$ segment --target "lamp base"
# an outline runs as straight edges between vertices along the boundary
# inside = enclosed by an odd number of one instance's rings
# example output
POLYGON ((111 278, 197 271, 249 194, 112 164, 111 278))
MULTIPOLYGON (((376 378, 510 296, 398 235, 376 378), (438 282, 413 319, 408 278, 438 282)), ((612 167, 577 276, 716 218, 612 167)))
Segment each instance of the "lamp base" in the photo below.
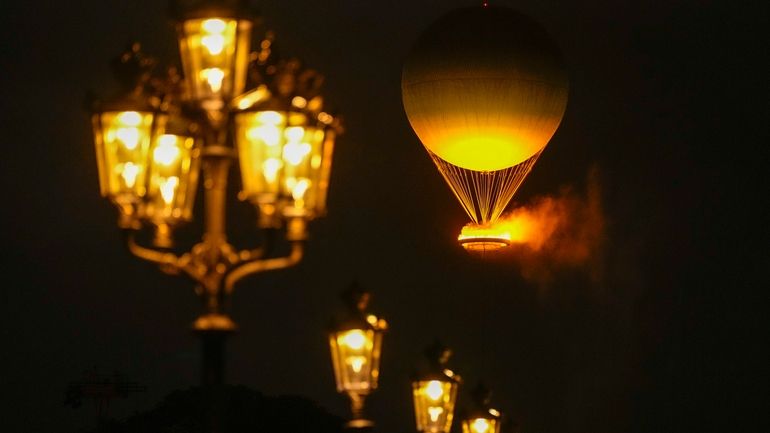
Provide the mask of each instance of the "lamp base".
POLYGON ((193 324, 193 330, 200 332, 233 332, 237 330, 237 326, 229 316, 221 314, 206 314, 198 317, 193 324))
POLYGON ((353 430, 357 430, 370 429, 374 427, 374 422, 364 419, 355 419, 348 421, 345 425, 346 429, 353 430))

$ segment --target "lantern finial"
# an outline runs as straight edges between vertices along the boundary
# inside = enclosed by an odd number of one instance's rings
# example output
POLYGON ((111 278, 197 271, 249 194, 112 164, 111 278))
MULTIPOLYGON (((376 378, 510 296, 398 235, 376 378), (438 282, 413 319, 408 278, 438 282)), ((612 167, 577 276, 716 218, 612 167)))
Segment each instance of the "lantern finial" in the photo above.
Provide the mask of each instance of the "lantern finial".
POLYGON ((124 92, 140 92, 145 84, 149 81, 152 72, 157 62, 155 59, 147 55, 141 51, 141 44, 133 41, 123 53, 111 61, 111 68, 114 76, 124 92))
POLYGON ((434 342, 427 346, 424 353, 428 360, 431 367, 436 369, 443 370, 445 366, 448 362, 452 355, 452 350, 443 344, 439 339, 435 339, 434 342))
POLYGON ((479 382, 476 386, 471 393, 472 398, 474 403, 479 407, 485 407, 489 405, 491 401, 492 392, 483 382, 479 382))
POLYGON ((340 296, 342 300, 351 312, 363 313, 367 308, 371 298, 371 294, 367 291, 355 280, 346 290, 342 292, 340 296))

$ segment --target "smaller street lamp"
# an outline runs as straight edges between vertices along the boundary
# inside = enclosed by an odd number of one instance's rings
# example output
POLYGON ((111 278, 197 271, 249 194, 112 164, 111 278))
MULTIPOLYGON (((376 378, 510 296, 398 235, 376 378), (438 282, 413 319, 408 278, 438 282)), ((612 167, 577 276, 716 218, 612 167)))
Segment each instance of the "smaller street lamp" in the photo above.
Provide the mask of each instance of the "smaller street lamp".
POLYGON ((355 283, 342 294, 342 298, 347 307, 344 315, 333 321, 329 338, 330 348, 338 393, 347 393, 351 402, 352 419, 345 425, 351 429, 368 429, 374 426, 373 422, 364 417, 364 403, 366 396, 376 389, 378 385, 381 353, 382 337, 387 327, 386 321, 366 311, 371 295, 355 283))
POLYGON ((480 383, 473 391, 472 396, 474 405, 473 410, 467 413, 462 420, 462 429, 463 433, 500 433, 501 427, 501 413, 496 409, 490 406, 491 396, 491 391, 480 383))
POLYGON ((457 397, 458 387, 461 382, 461 378, 445 366, 452 354, 451 350, 437 341, 426 349, 425 353, 428 359, 430 368, 428 372, 420 376, 412 382, 414 406, 417 430, 423 433, 450 433, 457 397))

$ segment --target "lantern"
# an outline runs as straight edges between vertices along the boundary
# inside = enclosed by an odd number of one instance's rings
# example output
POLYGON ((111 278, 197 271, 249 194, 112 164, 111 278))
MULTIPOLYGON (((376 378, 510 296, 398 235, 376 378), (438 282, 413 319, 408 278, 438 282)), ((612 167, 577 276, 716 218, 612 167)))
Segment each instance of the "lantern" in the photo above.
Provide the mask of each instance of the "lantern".
POLYGON ((474 390, 472 395, 474 404, 473 410, 465 414, 462 421, 462 429, 463 433, 500 433, 502 416, 500 412, 490 406, 491 393, 483 384, 479 384, 474 390))
POLYGON ((162 131, 166 117, 145 91, 145 84, 154 65, 153 61, 142 54, 139 44, 133 44, 126 52, 112 62, 113 72, 119 83, 121 89, 116 96, 105 101, 93 101, 91 106, 93 131, 101 195, 108 198, 120 209, 120 226, 125 227, 132 226, 142 210, 141 201, 147 192, 148 159, 152 138, 162 131))
POLYGON ((296 82, 301 79, 306 79, 311 75, 304 71, 300 74, 299 65, 289 62, 272 79, 270 88, 261 87, 247 93, 233 101, 236 111, 234 115, 234 136, 239 158, 242 181, 241 199, 249 200, 259 208, 262 226, 268 227, 278 225, 281 217, 311 219, 325 214, 327 193, 336 134, 341 131, 338 120, 331 115, 321 110, 321 96, 302 95, 301 89, 307 89, 296 82))
POLYGON ((245 84, 253 22, 248 12, 247 1, 237 0, 187 0, 176 3, 177 29, 180 52, 190 98, 199 102, 204 109, 215 110, 223 108, 225 103, 242 92, 245 84))
POLYGON ((450 433, 457 397, 458 388, 461 380, 453 371, 446 368, 446 364, 451 354, 451 350, 436 343, 425 351, 430 363, 430 370, 412 382, 413 398, 417 430, 424 433, 450 433))
POLYGON ((164 129, 155 136, 150 151, 147 188, 144 216, 156 226, 155 245, 162 247, 172 247, 171 228, 182 222, 190 221, 197 188, 200 160, 200 141, 194 132, 195 124, 190 124, 173 116, 164 129))
POLYGON ((342 296, 347 308, 345 314, 334 322, 329 337, 330 348, 336 383, 338 392, 347 394, 351 400, 352 420, 348 423, 348 427, 357 428, 371 427, 374 423, 364 418, 364 398, 377 388, 380 368, 382 337, 387 327, 386 320, 366 312, 370 295, 354 283, 342 296))
MULTIPOLYGON (((435 22, 417 40, 404 66, 402 78, 402 96, 405 111, 412 127, 471 220, 482 229, 494 224, 532 168, 558 127, 566 108, 568 89, 568 81, 558 48, 541 26, 522 14, 510 9, 485 5, 452 11, 435 22)), ((467 239, 464 245, 474 247, 467 239)))

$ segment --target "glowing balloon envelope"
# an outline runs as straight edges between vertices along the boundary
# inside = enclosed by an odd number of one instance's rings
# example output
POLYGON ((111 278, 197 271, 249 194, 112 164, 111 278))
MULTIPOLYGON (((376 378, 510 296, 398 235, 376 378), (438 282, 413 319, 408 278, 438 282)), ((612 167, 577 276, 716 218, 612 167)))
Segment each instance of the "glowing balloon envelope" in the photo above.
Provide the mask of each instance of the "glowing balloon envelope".
POLYGON ((568 92, 568 78, 558 48, 541 26, 529 18, 511 9, 496 7, 475 7, 452 11, 433 23, 418 39, 404 66, 402 78, 402 96, 405 111, 413 129, 470 217, 477 224, 492 224, 501 214, 557 129, 565 111, 568 92))

